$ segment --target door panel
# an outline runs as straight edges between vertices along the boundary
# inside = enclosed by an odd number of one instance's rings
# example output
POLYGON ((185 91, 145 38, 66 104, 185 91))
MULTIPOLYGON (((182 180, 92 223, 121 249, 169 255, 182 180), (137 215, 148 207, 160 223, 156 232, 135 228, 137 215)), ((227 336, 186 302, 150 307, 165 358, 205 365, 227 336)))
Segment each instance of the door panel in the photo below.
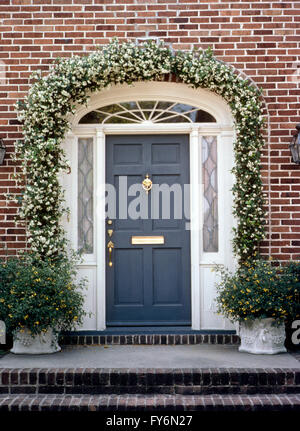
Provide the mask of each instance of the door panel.
POLYGON ((116 219, 112 219, 112 226, 105 226, 114 230, 112 238, 107 237, 107 242, 111 239, 115 245, 112 254, 112 267, 108 267, 108 252, 106 273, 107 287, 107 326, 172 325, 189 325, 191 321, 190 252, 190 232, 185 229, 186 221, 180 211, 183 200, 183 184, 189 184, 189 135, 145 135, 117 136, 108 136, 106 140, 106 183, 115 185, 116 191, 116 219), (164 244, 131 245, 131 237, 138 235, 164 235, 164 244), (141 184, 147 173, 153 182, 153 188, 148 194, 142 189, 141 184), (176 198, 172 190, 169 196, 162 184, 177 188, 176 198), (159 198, 154 199, 154 187, 162 187, 159 198), (128 208, 133 210, 132 218, 126 217, 128 208), (163 206, 170 200, 170 211, 163 206))
POLYGON ((133 248, 123 249, 119 248, 116 249, 114 258, 115 292, 114 301, 116 306, 124 304, 131 305, 135 304, 143 305, 143 290, 139 288, 143 283, 143 249, 131 249, 133 248), (126 273, 126 277, 121 275, 126 273))
POLYGON ((180 145, 178 144, 153 144, 152 147, 152 163, 155 164, 162 164, 166 163, 169 164, 180 163, 180 145))
POLYGON ((129 144, 127 145, 115 145, 114 148, 114 162, 115 166, 118 165, 122 165, 127 164, 129 165, 138 163, 142 163, 142 153, 143 149, 142 145, 138 144, 139 145, 133 144, 129 144))
POLYGON ((181 292, 182 274, 180 274, 182 265, 181 260, 181 248, 176 249, 164 248, 153 250, 153 305, 174 304, 180 306, 181 302, 181 292))

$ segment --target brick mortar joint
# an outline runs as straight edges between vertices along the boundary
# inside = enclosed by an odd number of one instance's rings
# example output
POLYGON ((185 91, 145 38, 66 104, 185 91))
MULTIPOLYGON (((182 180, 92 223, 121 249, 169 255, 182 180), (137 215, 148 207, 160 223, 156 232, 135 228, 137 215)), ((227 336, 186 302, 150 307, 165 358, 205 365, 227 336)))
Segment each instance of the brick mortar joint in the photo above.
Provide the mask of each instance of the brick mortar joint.
POLYGON ((0 387, 14 388, 15 387, 37 388, 48 387, 72 387, 76 386, 97 387, 138 387, 161 386, 165 387, 196 386, 222 386, 226 385, 249 386, 274 386, 278 387, 299 385, 300 381, 300 369, 223 369, 139 369, 135 370, 127 369, 71 369, 59 370, 49 368, 49 369, 27 369, 11 370, 5 369, 0 371, 1 382, 0 387))
POLYGON ((61 335, 61 344, 70 345, 92 345, 115 344, 138 344, 136 345, 145 344, 153 345, 158 344, 163 345, 186 344, 224 344, 231 345, 229 344, 237 345, 240 341, 239 335, 233 334, 140 334, 98 335, 61 335))

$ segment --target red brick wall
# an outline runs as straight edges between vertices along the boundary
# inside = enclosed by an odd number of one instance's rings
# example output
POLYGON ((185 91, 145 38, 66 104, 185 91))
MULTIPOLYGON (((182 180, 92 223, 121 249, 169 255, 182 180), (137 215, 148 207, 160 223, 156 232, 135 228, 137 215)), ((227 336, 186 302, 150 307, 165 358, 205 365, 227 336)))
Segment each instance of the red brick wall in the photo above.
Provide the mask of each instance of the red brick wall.
MULTIPOLYGON (((110 38, 117 36, 119 40, 158 37, 172 44, 173 48, 187 50, 196 47, 203 49, 212 47, 216 57, 229 63, 250 77, 263 88, 269 127, 266 149, 262 158, 263 173, 265 184, 271 183, 270 198, 271 242, 267 241, 262 245, 262 251, 284 260, 300 258, 300 168, 291 162, 288 145, 300 112, 299 92, 300 78, 299 39, 300 1, 218 0, 33 0, 0 0, 0 73, 0 128, 0 134, 11 153, 16 139, 22 136, 14 111, 14 103, 26 94, 29 86, 29 76, 35 68, 47 71, 54 58, 61 56, 67 57, 76 54, 83 54, 94 50, 96 45, 109 43, 110 38), (2 70, 5 65, 5 80, 2 70)), ((7 156, 4 166, 0 166, 0 239, 2 246, 6 243, 9 254, 25 244, 25 233, 23 228, 14 224, 15 205, 6 203, 4 194, 15 189, 16 184, 11 176, 15 168, 7 156)), ((7 253, 2 247, 0 254, 7 253)))

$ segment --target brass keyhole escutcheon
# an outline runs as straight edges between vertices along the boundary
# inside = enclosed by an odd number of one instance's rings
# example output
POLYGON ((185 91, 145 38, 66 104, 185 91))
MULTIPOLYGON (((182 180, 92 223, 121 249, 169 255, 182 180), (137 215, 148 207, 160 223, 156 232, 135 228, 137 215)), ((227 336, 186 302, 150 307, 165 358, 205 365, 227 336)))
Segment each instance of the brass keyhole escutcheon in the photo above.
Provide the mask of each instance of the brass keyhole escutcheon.
POLYGON ((142 183, 142 185, 143 189, 146 191, 147 195, 152 188, 152 181, 149 177, 149 174, 146 174, 146 176, 142 183))

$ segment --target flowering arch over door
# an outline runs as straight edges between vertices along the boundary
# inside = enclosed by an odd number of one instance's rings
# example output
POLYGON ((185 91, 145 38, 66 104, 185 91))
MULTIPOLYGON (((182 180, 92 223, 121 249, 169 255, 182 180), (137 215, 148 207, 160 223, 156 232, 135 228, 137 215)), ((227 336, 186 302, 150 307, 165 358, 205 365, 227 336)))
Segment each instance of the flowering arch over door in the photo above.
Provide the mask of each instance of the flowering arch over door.
POLYGON ((112 84, 130 84, 136 81, 164 80, 167 74, 174 74, 181 82, 196 88, 200 87, 205 88, 223 97, 231 109, 235 120, 236 140, 234 145, 235 161, 234 205, 233 212, 238 222, 237 226, 234 230, 234 250, 238 258, 243 261, 255 254, 260 242, 264 237, 264 219, 262 185, 260 173, 260 151, 264 143, 261 133, 263 121, 260 97, 260 92, 246 80, 236 74, 231 67, 215 59, 210 51, 200 52, 179 52, 175 54, 162 44, 158 45, 153 41, 141 46, 130 43, 120 44, 115 40, 108 46, 85 57, 76 56, 69 59, 60 59, 49 75, 42 77, 40 73, 35 74, 36 81, 32 86, 26 99, 18 104, 19 119, 23 124, 24 140, 17 142, 17 151, 22 161, 23 172, 26 176, 26 184, 19 216, 27 221, 28 234, 32 249, 43 255, 52 256, 64 251, 66 243, 65 233, 59 222, 64 211, 64 196, 57 176, 61 170, 69 170, 69 165, 61 145, 69 126, 67 115, 75 112, 76 105, 87 103, 90 92, 99 91, 112 84))

